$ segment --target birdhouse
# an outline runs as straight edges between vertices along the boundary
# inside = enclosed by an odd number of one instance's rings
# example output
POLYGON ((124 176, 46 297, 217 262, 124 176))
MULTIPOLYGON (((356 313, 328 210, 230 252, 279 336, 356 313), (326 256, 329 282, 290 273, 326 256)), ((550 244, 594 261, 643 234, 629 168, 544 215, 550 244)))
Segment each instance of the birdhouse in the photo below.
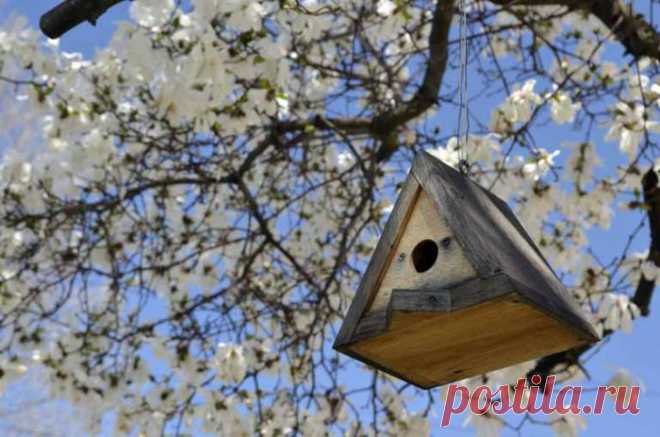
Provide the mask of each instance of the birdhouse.
POLYGON ((419 153, 416 158, 333 346, 345 354, 422 388, 430 388, 599 340, 597 332, 581 310, 577 302, 563 285, 506 203, 468 178, 427 153, 419 153))

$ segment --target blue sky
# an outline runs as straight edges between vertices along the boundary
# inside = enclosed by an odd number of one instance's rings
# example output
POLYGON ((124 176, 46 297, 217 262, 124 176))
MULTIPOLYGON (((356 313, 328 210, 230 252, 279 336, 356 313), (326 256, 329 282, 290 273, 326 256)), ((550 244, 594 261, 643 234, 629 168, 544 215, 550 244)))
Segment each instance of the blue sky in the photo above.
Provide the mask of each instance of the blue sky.
MULTIPOLYGON (((660 374, 658 370, 660 359, 660 315, 656 314, 660 309, 657 296, 651 307, 651 318, 637 320, 632 334, 616 333, 602 351, 590 361, 587 368, 594 379, 590 386, 606 382, 616 368, 624 367, 643 381, 646 389, 640 400, 641 413, 637 416, 618 416, 608 409, 603 416, 587 418, 588 427, 582 436, 618 436, 629 433, 638 436, 656 436, 659 420, 655 415, 660 409, 660 374)), ((79 51, 88 56, 93 56, 95 49, 104 46, 108 41, 117 22, 127 17, 128 3, 124 2, 114 8, 100 19, 96 27, 86 23, 73 30, 61 39, 61 48, 66 51, 79 51)), ((632 214, 617 211, 610 230, 590 231, 595 251, 604 259, 608 260, 619 254, 628 234, 637 224, 640 218, 638 213, 632 214)), ((25 15, 32 26, 38 27, 39 16, 59 2, 55 0, 28 1, 22 0, 0 0, 0 22, 4 22, 13 13, 25 15)), ((613 165, 621 159, 614 143, 605 143, 603 159, 605 165, 613 165)), ((449 429, 440 431, 435 426, 433 434, 447 436, 456 435, 460 436, 473 434, 471 430, 460 427, 461 420, 449 429)), ((568 128, 548 132, 557 142, 577 135, 568 128)), ((549 435, 545 429, 532 426, 524 429, 523 436, 549 435)), ((647 230, 635 243, 635 250, 645 250, 648 244, 647 230)), ((488 114, 491 108, 486 105, 472 109, 475 113, 488 114)), ((453 110, 450 119, 455 120, 453 110)), ((645 1, 637 4, 649 4, 645 1)))

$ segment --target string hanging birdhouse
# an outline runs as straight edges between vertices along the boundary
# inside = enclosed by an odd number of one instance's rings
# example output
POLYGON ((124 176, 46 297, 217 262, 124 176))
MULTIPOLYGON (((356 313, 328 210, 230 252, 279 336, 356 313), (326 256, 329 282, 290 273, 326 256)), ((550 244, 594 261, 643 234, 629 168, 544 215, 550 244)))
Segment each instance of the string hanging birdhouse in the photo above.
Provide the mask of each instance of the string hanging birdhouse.
POLYGON ((430 388, 596 341, 599 336, 572 296, 557 277, 541 253, 505 202, 469 179, 467 148, 469 112, 467 106, 467 55, 465 2, 461 0, 460 41, 459 114, 457 138, 460 173, 427 153, 418 154, 350 307, 334 345, 337 350, 422 388, 430 388))

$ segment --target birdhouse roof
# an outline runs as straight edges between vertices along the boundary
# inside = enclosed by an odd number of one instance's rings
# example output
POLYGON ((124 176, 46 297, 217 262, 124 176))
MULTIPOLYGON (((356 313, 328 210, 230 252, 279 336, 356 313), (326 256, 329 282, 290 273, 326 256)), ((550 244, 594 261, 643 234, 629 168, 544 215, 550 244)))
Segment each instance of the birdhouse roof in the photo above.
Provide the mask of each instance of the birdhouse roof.
POLYGON ((355 340, 354 336, 357 325, 377 293, 382 276, 394 256, 394 250, 421 189, 432 201, 438 213, 446 220, 463 252, 480 279, 491 278, 495 275, 505 275, 515 286, 522 298, 548 315, 570 326, 587 340, 593 341, 599 337, 590 321, 586 318, 577 301, 561 282, 506 202, 425 151, 416 156, 411 170, 385 227, 384 231, 365 273, 336 340, 335 347, 341 348, 355 340))

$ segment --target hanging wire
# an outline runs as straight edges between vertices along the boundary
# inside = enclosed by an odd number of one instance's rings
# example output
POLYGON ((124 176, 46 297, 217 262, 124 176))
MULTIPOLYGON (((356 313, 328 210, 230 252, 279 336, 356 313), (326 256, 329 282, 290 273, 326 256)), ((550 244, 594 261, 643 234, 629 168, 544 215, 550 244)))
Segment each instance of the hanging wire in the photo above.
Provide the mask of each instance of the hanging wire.
POLYGON ((460 62, 459 85, 458 89, 459 99, 458 131, 457 136, 457 152, 459 160, 458 166, 460 171, 464 174, 468 174, 470 169, 467 147, 469 131, 469 116, 467 99, 468 91, 468 87, 467 64, 468 60, 467 27, 467 15, 466 0, 460 0, 460 19, 459 24, 460 62))

